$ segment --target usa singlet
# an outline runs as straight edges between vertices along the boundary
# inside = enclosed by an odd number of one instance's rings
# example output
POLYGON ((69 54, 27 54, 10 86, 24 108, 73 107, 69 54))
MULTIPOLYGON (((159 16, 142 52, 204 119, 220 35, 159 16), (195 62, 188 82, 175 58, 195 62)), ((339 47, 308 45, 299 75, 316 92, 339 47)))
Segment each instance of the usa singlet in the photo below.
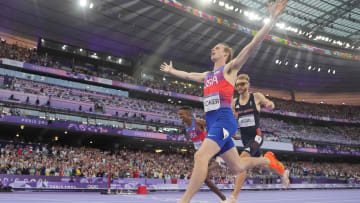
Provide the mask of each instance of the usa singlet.
POLYGON ((205 138, 206 134, 206 132, 201 130, 196 127, 196 120, 194 117, 192 120, 192 125, 190 127, 186 127, 185 125, 187 136, 188 134, 190 138, 194 145, 195 150, 198 150, 200 147, 202 143, 205 138))
POLYGON ((227 81, 224 76, 224 65, 214 71, 207 73, 204 82, 204 97, 203 101, 204 105, 205 116, 208 132, 206 138, 211 139, 217 143, 221 149, 219 153, 220 155, 235 146, 231 138, 236 131, 237 126, 236 121, 231 108, 231 100, 233 96, 234 86, 227 81))

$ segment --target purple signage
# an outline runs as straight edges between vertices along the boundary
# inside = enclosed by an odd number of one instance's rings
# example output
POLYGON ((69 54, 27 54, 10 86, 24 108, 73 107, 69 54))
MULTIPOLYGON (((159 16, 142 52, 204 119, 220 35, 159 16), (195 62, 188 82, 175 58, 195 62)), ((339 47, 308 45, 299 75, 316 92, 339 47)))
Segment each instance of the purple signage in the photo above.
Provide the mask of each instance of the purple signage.
MULTIPOLYGON (((78 177, 56 176, 42 176, 20 175, 16 175, 0 174, 0 182, 5 186, 9 186, 18 189, 55 189, 59 190, 80 189, 108 189, 108 179, 105 177, 78 177)), ((185 189, 188 183, 188 180, 178 179, 176 184, 172 184, 172 180, 166 179, 155 179, 133 178, 115 178, 111 180, 110 189, 124 189, 135 190, 139 187, 137 186, 146 185, 149 190, 172 189, 185 189)), ((334 179, 322 177, 303 178, 291 177, 292 186, 312 183, 313 184, 345 184, 347 181, 340 179, 334 179)), ((277 188, 275 184, 261 184, 261 178, 248 178, 244 184, 245 188, 257 188, 261 189, 263 187, 271 186, 272 189, 277 188)), ((216 184, 221 189, 233 189, 234 184, 230 183, 231 184, 216 184)), ((358 186, 356 180, 349 180, 350 186, 358 186)), ((273 183, 279 182, 278 178, 273 178, 273 183)), ((201 189, 205 189, 207 188, 204 184, 201 189)))
POLYGON ((25 63, 23 63, 23 67, 22 68, 31 70, 40 72, 44 72, 57 75, 64 76, 66 77, 67 76, 67 72, 63 70, 51 68, 41 66, 33 64, 25 63))
POLYGON ((165 140, 185 141, 185 136, 168 134, 143 131, 135 130, 130 130, 126 129, 116 128, 101 126, 88 125, 80 123, 73 122, 69 122, 61 120, 50 121, 43 119, 29 117, 15 116, 6 115, 0 114, 0 122, 8 122, 28 125, 45 127, 54 128, 58 128, 84 132, 101 133, 116 135, 123 135, 127 136, 140 137, 165 140))
POLYGON ((294 148, 294 151, 303 152, 317 153, 328 154, 336 154, 347 155, 351 155, 360 156, 360 152, 341 151, 326 149, 307 148, 294 148))

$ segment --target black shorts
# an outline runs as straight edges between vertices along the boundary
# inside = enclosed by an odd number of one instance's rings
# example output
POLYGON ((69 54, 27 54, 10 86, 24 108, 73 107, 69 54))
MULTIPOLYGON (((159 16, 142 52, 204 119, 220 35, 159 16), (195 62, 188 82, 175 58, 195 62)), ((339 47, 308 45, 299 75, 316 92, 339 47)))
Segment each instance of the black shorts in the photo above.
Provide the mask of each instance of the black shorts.
POLYGON ((263 137, 260 135, 250 135, 252 136, 246 135, 241 135, 242 142, 244 146, 244 151, 248 152, 252 157, 259 157, 261 156, 260 151, 260 147, 262 146, 263 142, 263 137))

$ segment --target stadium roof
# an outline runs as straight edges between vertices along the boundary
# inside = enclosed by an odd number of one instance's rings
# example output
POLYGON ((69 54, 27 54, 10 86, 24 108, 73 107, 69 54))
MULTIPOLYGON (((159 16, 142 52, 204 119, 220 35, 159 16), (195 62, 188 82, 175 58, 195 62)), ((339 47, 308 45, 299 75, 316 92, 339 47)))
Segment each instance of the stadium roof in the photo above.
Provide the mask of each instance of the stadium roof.
MULTIPOLYGON (((323 33, 336 37, 358 41, 360 40, 360 1, 356 0, 289 0, 288 5, 285 12, 282 16, 282 20, 286 23, 296 25, 299 29, 303 28, 314 31, 314 32, 323 33)), ((255 0, 251 1, 245 0, 229 0, 229 2, 233 2, 234 5, 245 6, 251 9, 257 10, 257 11, 266 16, 268 12, 265 3, 269 0, 255 0)))

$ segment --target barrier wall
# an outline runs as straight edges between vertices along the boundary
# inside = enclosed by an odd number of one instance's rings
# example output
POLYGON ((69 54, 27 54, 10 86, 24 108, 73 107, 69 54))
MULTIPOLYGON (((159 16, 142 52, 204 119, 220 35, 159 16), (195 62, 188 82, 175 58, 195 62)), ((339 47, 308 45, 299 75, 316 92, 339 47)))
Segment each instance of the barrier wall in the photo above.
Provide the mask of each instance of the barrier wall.
MULTIPOLYGON (((85 177, 36 176, 24 175, 10 175, 0 174, 0 182, 5 186, 9 186, 15 189, 48 189, 71 190, 86 189, 90 190, 99 189, 108 189, 108 179, 105 177, 95 177, 91 178, 85 177)), ((146 185, 149 190, 185 190, 189 180, 174 179, 176 180, 164 179, 127 178, 113 178, 110 187, 112 189, 121 189, 136 190, 139 186, 146 185), (176 182, 176 184, 171 184, 176 182)), ((294 189, 301 188, 360 188, 360 183, 352 180, 346 183, 342 180, 337 180, 322 178, 314 179, 312 183, 309 183, 308 180, 301 178, 292 178, 290 188, 294 189)), ((282 184, 275 184, 278 178, 275 178, 274 184, 260 184, 260 178, 248 178, 244 184, 243 189, 282 189, 282 184)), ((234 184, 216 184, 221 189, 234 189, 234 184)), ((206 185, 202 185, 201 189, 208 189, 206 185)))

